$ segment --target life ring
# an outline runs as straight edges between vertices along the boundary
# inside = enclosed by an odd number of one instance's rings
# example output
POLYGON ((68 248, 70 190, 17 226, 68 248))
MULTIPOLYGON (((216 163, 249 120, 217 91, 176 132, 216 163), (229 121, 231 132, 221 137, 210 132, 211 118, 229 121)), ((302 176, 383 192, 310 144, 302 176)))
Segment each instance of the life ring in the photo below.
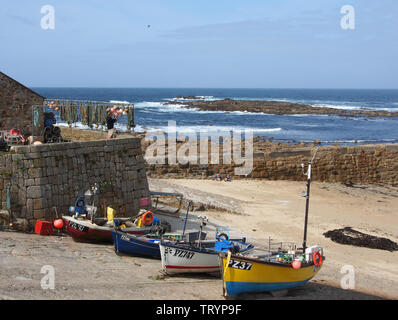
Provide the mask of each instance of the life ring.
POLYGON ((148 226, 152 224, 154 217, 153 218, 153 213, 149 211, 146 211, 143 215, 141 219, 144 225, 148 226))
POLYGON ((313 262, 316 267, 320 267, 322 263, 322 257, 319 251, 315 251, 313 254, 313 262), (318 256, 318 260, 317 262, 317 258, 318 256))
POLYGON ((222 233, 217 236, 217 240, 220 241, 224 240, 228 241, 229 239, 228 235, 226 233, 222 233))

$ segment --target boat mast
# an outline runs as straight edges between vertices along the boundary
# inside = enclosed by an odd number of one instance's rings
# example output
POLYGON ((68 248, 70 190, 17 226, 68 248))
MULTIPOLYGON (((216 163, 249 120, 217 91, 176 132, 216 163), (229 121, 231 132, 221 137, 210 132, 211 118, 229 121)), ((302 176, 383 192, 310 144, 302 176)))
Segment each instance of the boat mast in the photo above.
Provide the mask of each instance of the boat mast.
MULTIPOLYGON (((304 195, 306 199, 305 217, 304 228, 303 251, 304 254, 307 246, 306 241, 307 243, 307 234, 308 216, 309 206, 310 190, 311 178, 312 164, 315 158, 318 149, 316 149, 315 153, 312 159, 308 164, 308 166, 307 173, 303 174, 307 176, 307 190, 305 194, 304 195)), ((302 168, 304 168, 304 164, 302 164, 302 168)))
POLYGON ((186 226, 188 218, 188 216, 190 208, 192 201, 188 201, 187 210, 187 211, 186 215, 183 229, 182 238, 181 240, 184 240, 186 226))

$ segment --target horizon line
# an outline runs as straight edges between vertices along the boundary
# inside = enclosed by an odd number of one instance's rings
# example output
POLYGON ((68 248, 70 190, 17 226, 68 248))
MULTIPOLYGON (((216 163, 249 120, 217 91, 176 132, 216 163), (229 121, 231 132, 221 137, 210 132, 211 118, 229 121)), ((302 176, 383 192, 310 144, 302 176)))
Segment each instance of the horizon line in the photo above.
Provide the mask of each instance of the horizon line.
POLYGON ((30 86, 30 88, 37 88, 60 89, 221 89, 234 90, 238 89, 253 90, 271 90, 269 89, 276 90, 398 90, 398 88, 347 88, 329 87, 311 88, 287 87, 283 88, 279 87, 128 87, 106 86, 30 86))

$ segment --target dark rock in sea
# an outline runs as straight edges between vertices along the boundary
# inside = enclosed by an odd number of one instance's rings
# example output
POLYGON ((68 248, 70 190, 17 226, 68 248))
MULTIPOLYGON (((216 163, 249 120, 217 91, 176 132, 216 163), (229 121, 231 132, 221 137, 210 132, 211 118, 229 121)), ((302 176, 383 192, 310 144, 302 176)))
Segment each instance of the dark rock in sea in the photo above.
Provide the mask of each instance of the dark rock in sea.
POLYGON ((203 98, 195 96, 177 96, 176 99, 181 99, 192 100, 196 100, 203 99, 203 98))
POLYGON ((194 100, 196 101, 184 101, 182 102, 176 101, 165 103, 168 104, 184 104, 186 108, 194 108, 203 111, 217 111, 234 112, 238 111, 279 115, 294 114, 312 114, 337 115, 347 117, 354 117, 358 116, 369 117, 398 117, 398 112, 391 112, 383 110, 350 110, 338 109, 327 107, 315 107, 310 105, 277 101, 266 101, 262 100, 258 101, 239 100, 235 100, 228 98, 223 100, 207 101, 199 97, 192 96, 184 97, 180 96, 176 98, 194 100))

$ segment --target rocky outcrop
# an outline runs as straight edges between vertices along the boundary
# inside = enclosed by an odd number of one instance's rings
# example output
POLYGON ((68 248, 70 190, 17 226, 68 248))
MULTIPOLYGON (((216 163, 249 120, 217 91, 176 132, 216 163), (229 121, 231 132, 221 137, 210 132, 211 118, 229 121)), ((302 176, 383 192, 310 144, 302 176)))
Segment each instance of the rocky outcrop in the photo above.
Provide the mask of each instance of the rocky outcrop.
POLYGON ((398 112, 390 112, 382 110, 377 111, 365 110, 348 110, 325 107, 315 107, 310 105, 276 101, 253 101, 243 100, 223 99, 225 100, 208 101, 200 100, 196 101, 178 102, 173 101, 165 104, 182 104, 187 108, 192 108, 203 111, 218 111, 235 112, 237 111, 280 115, 299 114, 312 114, 335 115, 352 117, 356 116, 377 117, 398 117, 398 112))
POLYGON ((201 97, 193 96, 177 96, 176 99, 180 99, 191 100, 197 100, 202 99, 201 97))

